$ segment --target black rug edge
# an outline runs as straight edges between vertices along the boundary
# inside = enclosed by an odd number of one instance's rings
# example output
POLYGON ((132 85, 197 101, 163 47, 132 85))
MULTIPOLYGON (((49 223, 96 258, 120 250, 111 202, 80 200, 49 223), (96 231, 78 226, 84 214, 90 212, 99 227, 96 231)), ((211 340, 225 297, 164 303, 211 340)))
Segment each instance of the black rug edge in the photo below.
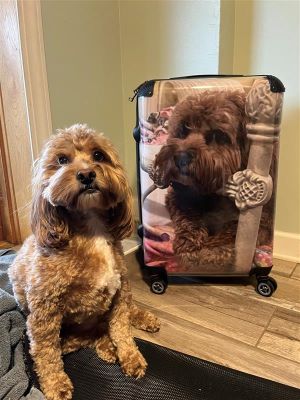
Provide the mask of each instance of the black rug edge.
POLYGON ((191 361, 193 360, 195 363, 200 364, 206 367, 213 367, 217 370, 223 371, 227 374, 231 374, 241 378, 241 379, 254 380, 259 381, 263 384, 267 386, 277 386, 282 388, 286 388, 289 390, 293 390, 299 393, 299 400, 300 400, 300 387, 292 386, 276 381, 256 375, 255 375, 228 367, 221 364, 216 363, 193 356, 187 354, 146 340, 138 338, 135 338, 137 345, 142 344, 142 345, 157 347, 176 355, 177 354, 191 361))

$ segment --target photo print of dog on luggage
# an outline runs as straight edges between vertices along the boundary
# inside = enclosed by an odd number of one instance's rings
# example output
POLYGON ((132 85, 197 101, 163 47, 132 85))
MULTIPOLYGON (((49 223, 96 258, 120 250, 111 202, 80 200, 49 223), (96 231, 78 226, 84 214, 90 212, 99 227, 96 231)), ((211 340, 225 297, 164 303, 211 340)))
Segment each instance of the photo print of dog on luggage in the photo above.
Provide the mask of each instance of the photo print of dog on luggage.
POLYGON ((282 93, 271 93, 267 78, 211 78, 155 81, 152 96, 140 96, 138 100, 139 125, 141 135, 139 144, 144 257, 146 266, 164 267, 168 273, 191 275, 248 275, 253 267, 272 267, 273 232, 275 204, 275 190, 278 154, 278 138, 281 115, 282 93))

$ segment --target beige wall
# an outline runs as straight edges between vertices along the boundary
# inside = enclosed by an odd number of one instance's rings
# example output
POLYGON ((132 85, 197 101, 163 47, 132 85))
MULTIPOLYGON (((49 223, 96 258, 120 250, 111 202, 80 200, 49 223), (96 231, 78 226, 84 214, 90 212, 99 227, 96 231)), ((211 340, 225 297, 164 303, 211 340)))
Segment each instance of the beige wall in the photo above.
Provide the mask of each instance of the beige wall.
POLYGON ((287 0, 261 0, 257 1, 235 1, 235 32, 233 68, 233 73, 252 74, 269 74, 277 76, 282 80, 286 87, 281 135, 280 162, 279 169, 276 219, 276 229, 280 231, 300 234, 300 126, 299 69, 299 40, 300 36, 299 25, 299 2, 287 0))
POLYGON ((219 49, 219 73, 226 74, 233 74, 234 51, 235 21, 235 0, 221 0, 220 7, 220 26, 219 49))
POLYGON ((62 127, 78 122, 86 122, 91 126, 105 132, 117 146, 123 158, 124 150, 121 68, 119 26, 119 9, 117 1, 91 1, 87 0, 77 1, 68 1, 41 0, 45 50, 53 128, 62 127))

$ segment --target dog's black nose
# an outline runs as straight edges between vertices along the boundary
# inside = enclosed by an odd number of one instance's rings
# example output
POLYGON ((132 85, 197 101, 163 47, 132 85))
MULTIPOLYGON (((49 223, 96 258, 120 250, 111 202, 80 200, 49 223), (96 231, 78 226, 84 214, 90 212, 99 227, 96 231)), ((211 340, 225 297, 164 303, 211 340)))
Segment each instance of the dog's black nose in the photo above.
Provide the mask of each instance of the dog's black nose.
POLYGON ((180 152, 174 155, 174 160, 175 164, 179 170, 180 169, 186 167, 189 165, 192 159, 192 154, 191 154, 187 152, 180 152))
POLYGON ((77 175, 77 179, 83 184, 86 185, 90 185, 94 180, 96 176, 96 172, 90 169, 86 169, 84 170, 78 171, 77 175))

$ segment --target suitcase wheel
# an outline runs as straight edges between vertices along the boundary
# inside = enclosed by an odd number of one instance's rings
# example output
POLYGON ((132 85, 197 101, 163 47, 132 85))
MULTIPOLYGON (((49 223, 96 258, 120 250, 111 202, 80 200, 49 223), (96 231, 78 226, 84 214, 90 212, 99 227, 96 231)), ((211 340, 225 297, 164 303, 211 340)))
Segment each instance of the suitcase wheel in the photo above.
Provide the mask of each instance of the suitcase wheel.
POLYGON ((277 288, 277 285, 276 280, 270 277, 258 277, 257 280, 257 284, 256 289, 259 294, 265 297, 269 297, 274 293, 277 288))
POLYGON ((167 282, 162 279, 152 278, 151 281, 151 291, 156 294, 163 294, 165 291, 167 287, 167 282))

